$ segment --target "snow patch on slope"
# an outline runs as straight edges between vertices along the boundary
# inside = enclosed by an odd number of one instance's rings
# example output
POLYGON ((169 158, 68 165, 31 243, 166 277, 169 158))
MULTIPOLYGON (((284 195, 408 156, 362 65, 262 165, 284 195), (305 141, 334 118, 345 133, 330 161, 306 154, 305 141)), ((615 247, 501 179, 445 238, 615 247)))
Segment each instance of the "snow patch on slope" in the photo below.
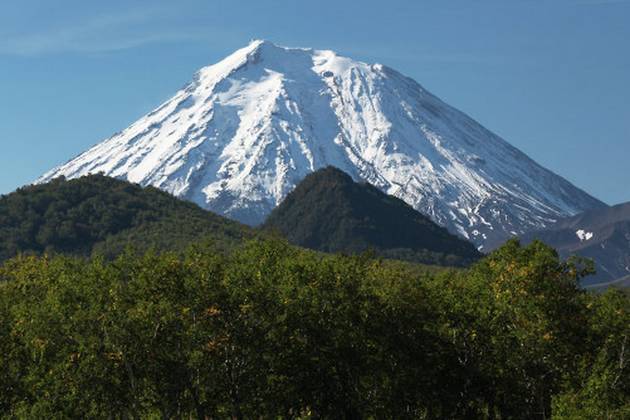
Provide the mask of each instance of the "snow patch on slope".
POLYGON ((593 238, 594 235, 593 232, 586 232, 585 230, 581 229, 580 229, 575 232, 577 237, 579 238, 580 242, 587 241, 593 238))

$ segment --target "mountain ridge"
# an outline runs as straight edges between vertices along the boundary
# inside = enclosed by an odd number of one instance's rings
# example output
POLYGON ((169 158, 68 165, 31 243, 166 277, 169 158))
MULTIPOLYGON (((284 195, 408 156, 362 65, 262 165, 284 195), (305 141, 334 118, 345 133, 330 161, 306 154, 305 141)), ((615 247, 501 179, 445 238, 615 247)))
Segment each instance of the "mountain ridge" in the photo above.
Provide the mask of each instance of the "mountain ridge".
POLYGON ((630 271, 630 202, 601 209, 591 210, 559 221, 547 229, 527 233, 520 238, 527 244, 536 238, 557 249, 561 257, 565 258, 571 255, 577 255, 595 260, 596 274, 585 279, 585 285, 595 287, 599 284, 615 284, 627 282, 630 271))
POLYGON ((340 168, 354 179, 366 181, 391 195, 398 197, 449 230, 471 240, 480 248, 491 249, 508 237, 550 225, 558 219, 605 205, 538 164, 469 117, 440 100, 411 79, 384 65, 362 63, 326 50, 301 49, 280 47, 270 42, 257 40, 216 64, 204 68, 195 74, 193 81, 173 97, 126 129, 42 176, 38 183, 63 175, 71 178, 97 172, 146 185, 152 185, 218 213, 252 225, 259 224, 308 173, 329 165, 340 168))

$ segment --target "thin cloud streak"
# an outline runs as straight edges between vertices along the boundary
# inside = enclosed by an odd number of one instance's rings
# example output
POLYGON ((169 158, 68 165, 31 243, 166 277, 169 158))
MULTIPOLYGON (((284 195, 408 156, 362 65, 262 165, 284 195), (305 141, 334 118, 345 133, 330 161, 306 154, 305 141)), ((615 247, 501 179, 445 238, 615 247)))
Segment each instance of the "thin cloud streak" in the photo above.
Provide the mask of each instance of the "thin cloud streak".
POLYGON ((118 51, 133 48, 152 43, 199 39, 203 37, 202 31, 189 28, 182 30, 161 30, 149 27, 148 23, 158 20, 167 15, 164 9, 133 11, 128 13, 102 16, 87 20, 78 25, 55 28, 43 32, 9 36, 0 41, 0 54, 28 56, 69 52, 82 53, 94 53, 118 51))

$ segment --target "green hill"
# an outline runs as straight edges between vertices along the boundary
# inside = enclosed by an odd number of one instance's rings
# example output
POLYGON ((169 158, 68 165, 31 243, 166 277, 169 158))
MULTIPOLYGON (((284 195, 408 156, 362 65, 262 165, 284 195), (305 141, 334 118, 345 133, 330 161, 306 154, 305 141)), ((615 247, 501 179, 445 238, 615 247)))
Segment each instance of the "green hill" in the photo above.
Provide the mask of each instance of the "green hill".
POLYGON ((262 227, 266 230, 277 231, 294 244, 319 251, 355 253, 371 249, 380 256, 422 263, 446 265, 465 265, 478 259, 481 255, 473 245, 453 235, 399 199, 388 195, 368 184, 354 182, 350 176, 333 167, 327 167, 307 176, 270 215, 262 227))
POLYGON ((220 248, 230 247, 238 243, 245 237, 253 237, 254 231, 250 228, 202 209, 195 204, 179 200, 168 194, 152 187, 143 188, 137 185, 100 175, 93 175, 72 180, 56 179, 47 184, 28 186, 0 198, 0 262, 20 253, 66 253, 86 256, 96 252, 110 256, 117 254, 129 243, 139 250, 154 248, 160 250, 179 250, 196 241, 211 240, 220 248))

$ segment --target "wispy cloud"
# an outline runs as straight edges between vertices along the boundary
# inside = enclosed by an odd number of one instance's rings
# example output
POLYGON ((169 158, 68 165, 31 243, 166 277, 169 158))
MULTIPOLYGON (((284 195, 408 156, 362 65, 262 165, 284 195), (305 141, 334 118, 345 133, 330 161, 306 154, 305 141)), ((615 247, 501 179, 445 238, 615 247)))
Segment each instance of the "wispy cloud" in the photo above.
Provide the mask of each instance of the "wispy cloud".
POLYGON ((0 54, 21 55, 34 55, 67 52, 89 52, 93 53, 114 51, 128 49, 153 43, 201 38, 203 32, 190 28, 165 30, 154 23, 167 15, 167 11, 163 9, 132 11, 120 14, 104 15, 88 19, 76 24, 50 28, 44 31, 3 37, 0 41, 0 54))

